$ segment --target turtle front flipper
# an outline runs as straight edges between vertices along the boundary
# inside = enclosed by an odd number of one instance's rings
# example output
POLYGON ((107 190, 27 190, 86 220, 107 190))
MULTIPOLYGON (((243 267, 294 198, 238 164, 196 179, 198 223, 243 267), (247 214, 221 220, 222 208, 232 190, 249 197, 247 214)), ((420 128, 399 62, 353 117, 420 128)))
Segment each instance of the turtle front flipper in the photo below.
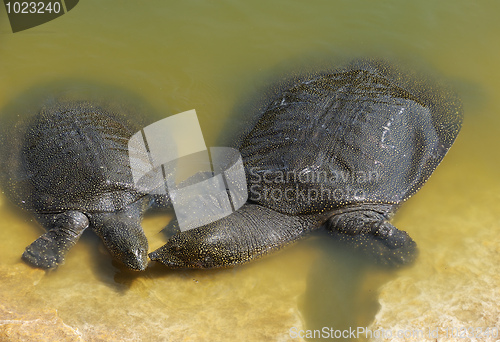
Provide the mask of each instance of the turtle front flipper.
POLYGON ((122 263, 131 270, 138 271, 142 271, 146 269, 148 262, 147 254, 148 250, 148 241, 141 226, 142 210, 143 204, 141 200, 126 207, 125 209, 113 212, 94 213, 90 216, 91 226, 96 233, 102 240, 104 244, 114 259, 122 263))
POLYGON ((74 246, 84 231, 89 225, 89 220, 83 213, 76 211, 68 211, 58 214, 40 214, 38 218, 47 230, 47 232, 41 236, 26 248, 22 256, 22 259, 33 266, 46 269, 52 269, 63 263, 67 252, 74 246))
POLYGON ((171 268, 215 268, 232 266, 245 263, 278 249, 301 238, 309 232, 321 226, 321 219, 319 215, 301 216, 288 216, 255 204, 246 204, 232 214, 212 223, 176 234, 162 247, 149 254, 150 259, 160 262, 171 268))
POLYGON ((409 264, 414 261, 418 253, 416 244, 407 232, 398 229, 387 221, 387 216, 375 210, 366 209, 360 210, 349 211, 333 215, 328 221, 326 225, 332 235, 338 239, 350 245, 366 254, 370 257, 374 258, 377 263, 393 266, 409 264))

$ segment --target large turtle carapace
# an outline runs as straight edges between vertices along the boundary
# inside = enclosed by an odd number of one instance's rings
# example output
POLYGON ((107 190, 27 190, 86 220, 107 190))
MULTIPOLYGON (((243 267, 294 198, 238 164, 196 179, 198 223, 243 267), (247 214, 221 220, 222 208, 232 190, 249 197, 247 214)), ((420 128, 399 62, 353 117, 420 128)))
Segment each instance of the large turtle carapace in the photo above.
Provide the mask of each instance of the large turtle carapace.
POLYGON ((247 174, 250 202, 231 215, 211 224, 174 235, 164 246, 150 254, 150 258, 172 267, 208 268, 230 266, 246 262, 296 240, 312 230, 323 225, 335 235, 345 240, 351 240, 386 264, 406 264, 416 256, 416 245, 406 232, 399 230, 387 221, 401 203, 417 192, 430 176, 452 145, 461 127, 462 113, 460 101, 445 88, 383 62, 357 61, 345 69, 301 80, 273 98, 251 132, 243 139, 240 149, 247 174))

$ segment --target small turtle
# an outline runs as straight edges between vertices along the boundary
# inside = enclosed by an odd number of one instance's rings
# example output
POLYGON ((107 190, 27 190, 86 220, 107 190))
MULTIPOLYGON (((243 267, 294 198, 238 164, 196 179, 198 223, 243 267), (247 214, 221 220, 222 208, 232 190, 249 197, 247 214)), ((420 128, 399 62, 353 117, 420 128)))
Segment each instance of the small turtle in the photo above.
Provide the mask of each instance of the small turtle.
POLYGON ((322 225, 340 239, 352 242, 356 247, 377 257, 381 262, 395 266, 411 262, 416 256, 416 245, 406 232, 399 230, 388 221, 400 204, 416 193, 427 180, 448 151, 460 131, 462 120, 461 102, 443 87, 383 61, 354 61, 347 67, 331 73, 318 75, 299 81, 278 95, 270 102, 249 134, 243 138, 240 150, 247 175, 249 202, 230 215, 210 224, 175 234, 163 247, 149 254, 150 258, 173 268, 212 268, 230 266, 247 262, 299 239, 322 225))
POLYGON ((128 139, 142 127, 134 125, 139 119, 115 113, 98 104, 87 101, 55 101, 42 107, 38 114, 26 122, 20 121, 3 137, 2 176, 5 190, 11 199, 23 208, 34 212, 38 221, 48 231, 26 248, 22 258, 33 266, 46 269, 55 268, 63 262, 67 252, 78 240, 85 229, 89 227, 100 237, 113 257, 132 270, 144 270, 147 266, 148 243, 140 223, 144 211, 152 205, 165 206, 169 203, 168 198, 149 195, 134 186, 128 154, 128 139))

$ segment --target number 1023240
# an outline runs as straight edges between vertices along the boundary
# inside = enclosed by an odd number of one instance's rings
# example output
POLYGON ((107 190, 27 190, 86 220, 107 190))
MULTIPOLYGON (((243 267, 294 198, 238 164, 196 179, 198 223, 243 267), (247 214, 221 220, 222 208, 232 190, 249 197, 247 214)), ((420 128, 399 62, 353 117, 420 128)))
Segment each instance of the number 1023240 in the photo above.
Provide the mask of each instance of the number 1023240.
POLYGON ((36 14, 55 13, 60 13, 62 9, 61 7, 61 3, 56 1, 52 2, 19 2, 6 2, 5 4, 8 14, 14 13, 17 14, 33 14, 38 13, 36 14))

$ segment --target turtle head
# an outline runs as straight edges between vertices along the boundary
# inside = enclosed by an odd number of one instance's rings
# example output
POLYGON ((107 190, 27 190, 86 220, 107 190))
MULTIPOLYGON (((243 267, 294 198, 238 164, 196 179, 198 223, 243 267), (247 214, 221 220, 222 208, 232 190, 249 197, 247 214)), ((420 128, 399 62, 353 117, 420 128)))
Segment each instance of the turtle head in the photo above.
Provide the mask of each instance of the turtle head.
POLYGON ((162 247, 149 254, 151 260, 160 262, 170 268, 191 268, 206 269, 224 266, 229 266, 234 263, 226 258, 230 249, 224 248, 224 244, 217 245, 215 241, 208 239, 204 239, 203 234, 194 230, 179 233, 175 235, 162 247))
POLYGON ((118 246, 115 244, 107 247, 114 259, 119 261, 129 269, 135 271, 143 271, 147 268, 148 262, 147 251, 148 253, 147 247, 142 247, 138 245, 131 245, 126 243, 118 246))
POLYGON ((174 235, 168 240, 166 244, 149 254, 150 259, 161 263, 170 268, 187 268, 206 269, 232 266, 246 262, 252 255, 252 251, 250 251, 246 241, 242 239, 241 233, 244 229, 244 221, 237 224, 230 220, 237 212, 220 220, 192 229, 180 232, 174 235))
POLYGON ((148 259, 147 255, 148 249, 148 242, 138 219, 124 215, 117 215, 113 213, 105 213, 100 215, 99 219, 94 221, 93 227, 96 232, 101 238, 104 244, 114 259, 120 262, 128 268, 135 271, 141 271, 145 270, 148 264, 148 259))
POLYGON ((151 260, 160 262, 171 268, 214 268, 235 266, 248 262, 280 248, 301 238, 306 233, 320 226, 321 219, 316 215, 291 216, 283 214, 256 204, 247 203, 232 213, 218 220, 196 228, 182 231, 172 236, 165 245, 149 254, 151 260))

